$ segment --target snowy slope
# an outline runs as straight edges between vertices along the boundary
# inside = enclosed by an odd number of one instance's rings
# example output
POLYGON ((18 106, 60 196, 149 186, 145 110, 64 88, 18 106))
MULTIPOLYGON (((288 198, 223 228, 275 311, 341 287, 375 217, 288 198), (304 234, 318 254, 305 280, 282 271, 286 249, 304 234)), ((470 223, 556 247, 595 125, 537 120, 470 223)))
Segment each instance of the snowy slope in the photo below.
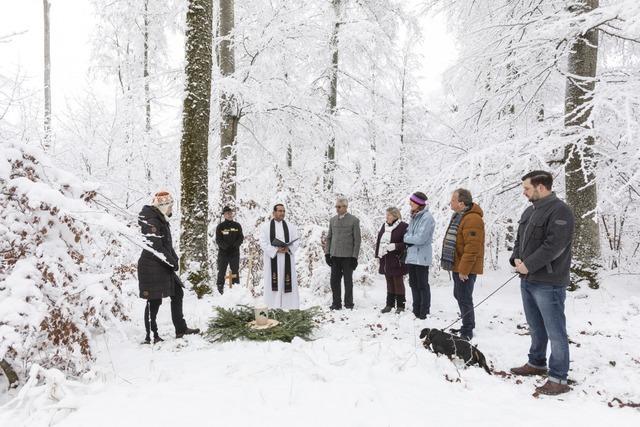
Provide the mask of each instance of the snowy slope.
MULTIPOLYGON (((51 425, 68 426, 196 426, 231 425, 295 426, 302 425, 373 426, 482 425, 550 426, 572 424, 584 426, 601 425, 640 426, 640 410, 627 408, 611 408, 606 404, 616 397, 624 401, 640 402, 640 333, 636 330, 640 320, 640 298, 633 290, 633 277, 610 277, 601 291, 586 290, 568 294, 567 308, 571 345, 572 370, 569 377, 577 382, 571 393, 558 398, 532 397, 533 388, 541 380, 506 378, 490 376, 478 368, 463 369, 426 351, 416 336, 424 326, 442 327, 457 317, 451 287, 444 276, 433 280, 432 317, 424 321, 416 320, 411 313, 382 315, 378 312, 385 293, 383 281, 370 288, 359 287, 355 293, 356 311, 326 312, 322 326, 313 342, 273 343, 237 342, 213 345, 200 337, 174 340, 167 300, 160 309, 160 332, 167 341, 155 346, 142 346, 143 331, 142 320, 98 338, 98 359, 95 370, 79 382, 51 381, 56 387, 31 387, 29 397, 8 402, 0 410, 0 426, 30 426, 51 425), (60 401, 49 399, 54 394, 60 401)), ((476 343, 499 371, 525 362, 529 339, 517 325, 524 325, 518 285, 515 280, 477 310, 476 343)), ((226 306, 252 301, 243 288, 235 288, 221 296, 198 301, 191 295, 184 302, 189 326, 204 327, 215 303, 226 306)), ((482 277, 477 284, 475 295, 477 302, 509 277, 508 271, 482 277)), ((328 305, 329 296, 319 297, 302 289, 303 307, 315 304, 328 305)), ((130 309, 142 313, 144 301, 132 299, 130 309)))

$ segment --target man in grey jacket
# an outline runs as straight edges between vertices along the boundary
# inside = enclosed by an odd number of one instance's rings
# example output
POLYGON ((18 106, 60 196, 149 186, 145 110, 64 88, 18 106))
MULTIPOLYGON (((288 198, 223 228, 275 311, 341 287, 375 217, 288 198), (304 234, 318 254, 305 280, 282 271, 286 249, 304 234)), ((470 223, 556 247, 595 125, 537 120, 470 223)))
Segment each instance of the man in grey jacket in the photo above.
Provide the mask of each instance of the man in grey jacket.
POLYGON ((547 360, 546 356, 547 344, 551 342, 551 353, 549 359, 548 380, 544 385, 536 388, 537 393, 552 395, 564 393, 570 390, 567 384, 567 376, 569 368, 569 349, 564 308, 566 293, 566 286, 570 284, 571 250, 575 219, 572 210, 551 191, 553 178, 548 171, 534 171, 522 177, 524 194, 532 204, 524 212, 519 221, 518 232, 510 262, 521 276, 521 292, 525 316, 530 329, 531 344, 527 363, 520 367, 512 368, 511 372, 517 375, 547 375, 547 360))
POLYGON ((346 198, 338 198, 335 206, 337 215, 331 218, 325 248, 325 260, 331 268, 331 276, 330 280, 333 300, 330 309, 337 310, 342 309, 341 286, 342 277, 344 277, 344 307, 350 309, 354 308, 353 297, 353 286, 352 275, 358 264, 358 257, 360 249, 361 237, 359 219, 347 212, 348 202, 346 198))

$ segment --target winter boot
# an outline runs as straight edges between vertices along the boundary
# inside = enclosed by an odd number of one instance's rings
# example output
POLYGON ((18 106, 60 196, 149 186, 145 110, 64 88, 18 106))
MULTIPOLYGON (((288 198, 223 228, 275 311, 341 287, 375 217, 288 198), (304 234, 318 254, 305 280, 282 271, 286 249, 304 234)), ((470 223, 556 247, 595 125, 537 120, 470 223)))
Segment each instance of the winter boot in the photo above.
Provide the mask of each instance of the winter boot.
POLYGON ((405 304, 406 298, 405 300, 405 295, 396 295, 396 307, 397 305, 396 312, 397 314, 402 313, 405 309, 405 304))
POLYGON ((156 333, 154 333, 154 337, 153 342, 154 344, 165 341, 156 333))
POLYGON ((509 369, 514 375, 523 376, 533 376, 538 375, 543 376, 547 374, 547 368, 541 368, 535 367, 527 363, 526 362, 523 366, 509 369))
POLYGON ((144 341, 143 340, 142 344, 150 344, 151 342, 150 336, 148 335, 146 335, 144 341))
POLYGON ((381 311, 381 313, 388 313, 394 308, 395 302, 395 295, 390 293, 387 293, 386 301, 386 305, 381 311))
POLYGON ((542 386, 535 388, 536 393, 547 395, 553 395, 551 396, 562 394, 570 391, 572 389, 566 384, 562 384, 558 382, 555 382, 551 380, 547 380, 547 382, 542 386))
POLYGON ((177 331, 176 336, 177 339, 181 338, 185 335, 198 334, 200 333, 200 329, 196 328, 195 329, 189 328, 188 327, 183 331, 178 333, 177 331))

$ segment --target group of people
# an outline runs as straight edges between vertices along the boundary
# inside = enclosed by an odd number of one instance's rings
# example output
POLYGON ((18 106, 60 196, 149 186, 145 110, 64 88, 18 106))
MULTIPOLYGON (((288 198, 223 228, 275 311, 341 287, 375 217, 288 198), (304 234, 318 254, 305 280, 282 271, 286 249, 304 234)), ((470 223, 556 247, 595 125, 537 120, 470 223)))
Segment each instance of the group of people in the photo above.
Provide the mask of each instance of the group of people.
MULTIPOLYGON (((510 262, 520 276, 522 301, 531 337, 531 343, 527 363, 510 371, 516 375, 548 375, 547 383, 537 388, 538 393, 555 395, 568 391, 569 350, 564 307, 566 288, 570 283, 571 249, 574 227, 574 217, 571 209, 552 192, 553 176, 547 171, 534 171, 522 177, 523 193, 532 204, 521 216, 510 262), (548 368, 546 354, 549 341, 552 345, 548 368)), ((409 198, 410 218, 408 223, 403 221, 398 207, 391 207, 386 210, 386 218, 377 235, 374 254, 379 261, 379 273, 385 276, 387 289, 386 303, 381 313, 404 312, 406 302, 404 276, 408 275, 412 298, 412 311, 416 318, 424 319, 430 314, 431 300, 428 271, 432 264, 432 241, 436 223, 427 206, 427 196, 422 192, 415 192, 409 198)), ((452 274, 454 298, 457 302, 462 322, 461 328, 451 331, 470 341, 475 327, 473 292, 477 276, 483 273, 485 237, 483 212, 468 189, 458 188, 451 193, 450 207, 453 212, 443 238, 440 267, 452 274)), ((168 219, 171 215, 172 198, 166 193, 157 193, 151 206, 145 206, 140 214, 140 225, 152 248, 164 256, 164 260, 144 249, 139 261, 140 296, 148 301, 145 309, 146 341, 150 341, 149 328, 154 334, 154 340, 159 339, 155 319, 162 298, 170 295, 173 320, 177 337, 200 331, 187 327, 182 316, 182 285, 175 272, 178 268, 178 259, 172 247, 168 219)), ((285 205, 277 204, 273 207, 272 218, 261 228, 260 241, 264 263, 264 299, 269 308, 296 309, 300 307, 295 262, 295 254, 300 242, 297 227, 285 220, 285 205)), ((358 218, 348 212, 348 200, 339 197, 335 204, 336 215, 330 219, 324 248, 325 260, 331 269, 332 310, 353 309, 353 272, 357 268, 361 245, 360 224, 358 218)), ((223 293, 225 277, 238 284, 239 248, 243 240, 242 228, 233 218, 233 211, 226 206, 223 213, 225 220, 217 226, 216 241, 219 247, 217 287, 223 293), (230 276, 226 275, 228 265, 231 269, 230 276)))

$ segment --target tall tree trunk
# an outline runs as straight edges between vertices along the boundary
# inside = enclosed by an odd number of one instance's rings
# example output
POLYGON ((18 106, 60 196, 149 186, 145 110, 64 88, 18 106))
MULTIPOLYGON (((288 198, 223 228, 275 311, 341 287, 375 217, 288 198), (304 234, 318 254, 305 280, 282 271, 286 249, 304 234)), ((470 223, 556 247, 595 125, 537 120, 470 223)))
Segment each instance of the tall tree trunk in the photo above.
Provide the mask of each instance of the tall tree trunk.
POLYGON ((144 41, 143 64, 144 91, 146 112, 146 121, 145 130, 149 136, 151 129, 151 101, 150 97, 149 74, 149 25, 148 4, 149 0, 144 0, 144 24, 143 33, 144 41))
POLYGON ((372 119, 368 121, 370 136, 370 146, 372 165, 372 175, 374 178, 377 174, 377 129, 378 111, 377 106, 378 96, 376 88, 377 81, 377 77, 375 68, 375 64, 371 64, 371 93, 372 119))
MULTIPOLYGON (((236 206, 237 188, 236 184, 237 154, 236 146, 237 142, 237 133, 239 118, 239 113, 234 94, 223 93, 220 103, 221 118, 220 139, 220 162, 221 184, 220 192, 222 205, 236 206)), ((234 29, 234 0, 219 0, 219 34, 221 38, 219 62, 221 73, 224 77, 232 76, 235 71, 235 54, 232 33, 234 29)))
POLYGON ((407 95, 406 90, 406 82, 408 63, 409 48, 407 47, 404 54, 401 81, 401 106, 400 129, 400 150, 399 148, 400 161, 399 169, 401 177, 404 175, 406 159, 405 133, 406 119, 406 99, 407 95))
POLYGON ((49 0, 43 0, 44 30, 44 147, 50 147, 52 139, 52 130, 51 126, 52 122, 51 93, 51 83, 50 74, 51 70, 50 47, 50 5, 49 0))
POLYGON ((340 14, 342 0, 332 0, 332 3, 335 21, 329 45, 331 50, 331 65, 329 71, 329 80, 328 111, 332 124, 331 136, 327 146, 325 162, 325 168, 324 182, 325 188, 328 192, 332 191, 334 183, 335 163, 335 136, 334 125, 337 108, 338 67, 339 65, 339 30, 341 23, 341 12, 340 14))
MULTIPOLYGON (((597 193, 594 170, 595 158, 592 148, 594 144, 592 112, 592 102, 596 85, 595 81, 598 53, 598 29, 592 29, 575 41, 568 60, 568 74, 565 97, 565 127, 569 133, 576 135, 576 141, 568 145, 565 150, 565 175, 567 202, 573 208, 576 218, 576 231, 574 241, 574 272, 580 279, 589 281, 589 287, 598 288, 597 270, 599 266, 600 250, 599 228, 596 215, 597 201, 597 193)), ((581 12, 585 13, 598 7, 600 0, 582 0, 581 12)))
POLYGON ((207 250, 208 198, 208 141, 210 108, 212 57, 212 0, 189 0, 186 22, 186 90, 183 111, 183 130, 181 146, 181 234, 180 238, 182 254, 181 268, 189 273, 189 279, 199 297, 211 291, 205 283, 208 278, 207 250))

